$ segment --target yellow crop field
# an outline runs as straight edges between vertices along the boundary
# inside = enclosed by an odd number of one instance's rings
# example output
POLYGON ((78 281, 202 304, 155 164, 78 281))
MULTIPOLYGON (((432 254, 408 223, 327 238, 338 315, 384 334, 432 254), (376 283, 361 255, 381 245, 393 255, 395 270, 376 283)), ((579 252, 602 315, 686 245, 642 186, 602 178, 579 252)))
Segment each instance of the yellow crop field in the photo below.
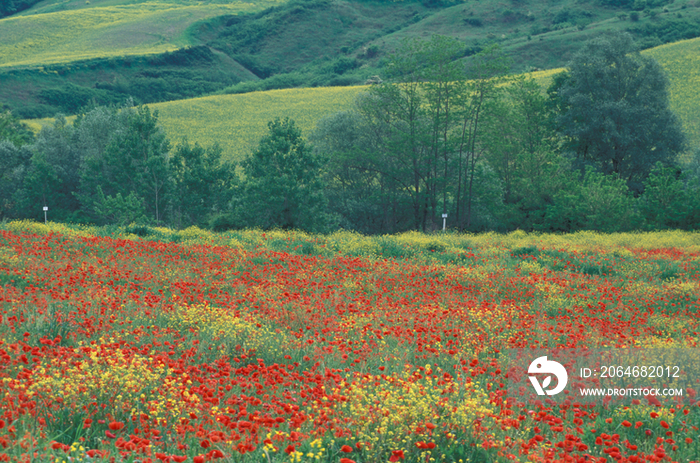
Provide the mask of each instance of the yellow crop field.
POLYGON ((185 35, 186 28, 198 20, 219 15, 258 10, 279 2, 272 0, 256 1, 253 3, 234 2, 223 4, 209 4, 195 3, 188 5, 173 3, 151 2, 60 11, 46 13, 14 16, 0 20, 0 67, 25 66, 38 66, 86 59, 130 55, 140 55, 170 51, 190 44, 185 35))
POLYGON ((685 131, 688 136, 691 147, 700 147, 700 38, 697 38, 660 46, 643 52, 643 53, 656 59, 666 71, 671 83, 670 88, 670 100, 672 109, 680 118, 683 123, 685 131))
POLYGON ((158 110, 160 115, 159 119, 171 141, 177 144, 185 135, 190 142, 197 142, 206 147, 218 142, 223 149, 225 158, 229 160, 241 160, 256 146, 259 140, 267 131, 267 123, 277 117, 293 119, 305 134, 314 127, 315 123, 325 115, 350 107, 356 95, 367 87, 331 87, 275 90, 242 94, 214 96, 148 105, 154 110, 158 110))

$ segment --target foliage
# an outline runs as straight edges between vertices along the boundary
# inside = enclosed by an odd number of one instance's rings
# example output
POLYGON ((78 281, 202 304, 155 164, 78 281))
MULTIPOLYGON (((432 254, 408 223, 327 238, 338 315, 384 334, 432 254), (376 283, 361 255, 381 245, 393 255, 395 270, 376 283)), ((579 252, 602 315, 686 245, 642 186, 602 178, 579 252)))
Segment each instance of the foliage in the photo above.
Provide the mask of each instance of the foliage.
POLYGON ((652 59, 638 54, 630 36, 626 34, 618 34, 591 40, 577 53, 569 66, 567 78, 560 81, 560 86, 556 91, 562 110, 557 119, 558 129, 567 142, 567 149, 571 151, 580 165, 593 165, 603 173, 619 175, 636 191, 641 191, 641 184, 656 161, 669 162, 683 149, 684 137, 680 123, 668 106, 668 80, 659 64, 652 59))
POLYGON ((569 183, 564 185, 562 189, 553 195, 552 204, 547 206, 542 229, 561 232, 568 232, 576 230, 594 230, 608 233, 634 230, 638 228, 641 222, 634 200, 623 179, 600 173, 588 168, 580 181, 576 176, 569 177, 569 183))
POLYGON ((32 157, 31 151, 25 146, 18 147, 14 144, 6 140, 0 141, 0 219, 18 216, 18 211, 16 193, 22 186, 24 175, 32 157))
POLYGON ((549 101, 543 93, 539 84, 533 79, 521 76, 514 79, 509 83, 503 96, 494 106, 485 126, 485 132, 482 143, 486 150, 485 157, 496 172, 503 183, 504 202, 509 206, 509 212, 505 218, 507 227, 516 227, 529 230, 537 223, 541 223, 547 204, 551 203, 553 195, 563 188, 564 174, 569 168, 559 152, 556 140, 556 135, 549 122, 554 113, 549 101))
POLYGON ((79 208, 79 202, 73 193, 77 191, 80 179, 81 154, 79 148, 73 142, 73 128, 64 118, 58 117, 52 127, 47 127, 38 134, 36 141, 31 148, 33 154, 22 182, 22 188, 14 195, 18 199, 16 213, 35 218, 43 218, 42 206, 48 207, 52 218, 58 220, 74 220, 78 218, 74 214, 79 208))
POLYGON ((100 222, 108 224, 114 224, 122 226, 136 222, 143 222, 147 221, 145 214, 146 212, 143 199, 139 197, 132 191, 124 198, 121 192, 117 192, 115 196, 105 196, 100 185, 97 188, 97 196, 94 202, 94 212, 99 218, 100 222))
POLYGON ((278 118, 268 123, 269 134, 261 138, 258 149, 248 158, 241 163, 245 176, 245 191, 237 206, 237 212, 243 219, 248 227, 295 229, 315 231, 331 228, 326 210, 326 199, 323 194, 323 185, 321 181, 322 162, 307 146, 293 120, 286 118, 282 120, 278 118))
POLYGON ((205 225, 210 215, 225 211, 231 199, 233 188, 234 170, 232 165, 221 163, 221 147, 215 145, 206 149, 195 143, 193 147, 185 140, 180 144, 176 146, 170 158, 170 170, 172 177, 172 197, 171 202, 175 215, 173 219, 178 228, 186 228, 193 225, 205 225))
POLYGON ((20 12, 29 8, 42 0, 4 0, 0 5, 0 18, 12 15, 16 13, 20 12))
POLYGON ((318 147, 327 157, 337 159, 331 167, 332 185, 344 193, 336 194, 349 222, 361 221, 364 228, 373 222, 372 232, 404 230, 408 228, 425 230, 436 228, 443 213, 455 214, 454 227, 476 229, 477 197, 497 183, 485 181, 490 169, 481 162, 481 118, 488 110, 488 105, 498 92, 498 78, 504 71, 503 56, 496 47, 490 47, 477 54, 468 71, 452 59, 462 51, 457 40, 435 35, 429 41, 407 40, 397 53, 390 58, 389 67, 396 80, 371 86, 366 93, 357 98, 355 111, 327 120, 317 133, 318 147), (359 193, 359 201, 351 202, 341 198, 349 193, 359 193), (374 207, 366 208, 367 201, 371 201, 374 207), (467 72, 474 78, 466 81, 467 72), (364 209, 361 215, 354 212, 364 209))
POLYGON ((679 168, 665 166, 658 162, 651 171, 645 182, 644 192, 640 199, 640 209, 645 218, 647 227, 651 229, 697 229, 700 225, 700 203, 698 199, 698 183, 696 179, 684 182, 680 175, 679 168))
POLYGON ((0 112, 0 141, 7 141, 17 146, 20 146, 29 143, 33 138, 33 134, 26 125, 19 120, 9 111, 0 112))

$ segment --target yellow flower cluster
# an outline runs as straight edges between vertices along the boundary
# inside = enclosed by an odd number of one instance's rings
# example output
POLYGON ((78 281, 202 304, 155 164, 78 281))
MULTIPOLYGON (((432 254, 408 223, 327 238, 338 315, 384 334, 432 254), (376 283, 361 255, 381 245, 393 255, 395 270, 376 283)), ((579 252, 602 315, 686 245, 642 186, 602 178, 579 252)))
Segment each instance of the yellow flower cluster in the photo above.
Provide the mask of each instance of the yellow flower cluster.
POLYGON ((441 381, 443 371, 438 367, 427 363, 420 372, 407 365, 404 371, 386 377, 367 375, 351 384, 345 382, 333 393, 345 396, 346 400, 333 403, 334 414, 345 419, 354 431, 356 440, 365 446, 367 461, 377 461, 379 454, 399 447, 414 448, 417 441, 430 441, 435 426, 441 426, 440 432, 447 432, 458 446, 460 438, 466 438, 474 429, 475 422, 489 419, 494 411, 486 393, 476 384, 459 381, 441 381))
POLYGON ((52 358, 35 370, 36 381, 29 387, 28 394, 36 397, 48 407, 58 404, 66 408, 77 408, 87 404, 105 404, 109 406, 105 411, 115 416, 131 416, 138 412, 148 411, 148 400, 161 383, 162 379, 169 374, 168 368, 160 364, 155 364, 147 357, 132 353, 126 353, 105 344, 98 346, 83 347, 75 350, 75 358, 52 358))
POLYGON ((179 304, 176 309, 169 317, 169 325, 181 331, 193 330, 199 334, 199 339, 203 341, 202 348, 208 345, 214 346, 220 355, 237 356, 243 354, 252 354, 264 358, 282 358, 285 352, 284 348, 289 344, 289 337, 286 332, 272 327, 267 323, 249 314, 238 315, 224 308, 212 306, 206 303, 198 304, 179 304))

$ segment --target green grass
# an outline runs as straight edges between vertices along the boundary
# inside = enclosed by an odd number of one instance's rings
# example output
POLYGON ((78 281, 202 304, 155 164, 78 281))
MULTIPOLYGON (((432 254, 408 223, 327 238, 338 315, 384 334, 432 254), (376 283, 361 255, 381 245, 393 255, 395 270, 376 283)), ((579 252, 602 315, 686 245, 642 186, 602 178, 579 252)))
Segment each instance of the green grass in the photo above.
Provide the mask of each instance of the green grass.
POLYGON ((113 4, 126 2, 97 2, 91 8, 54 10, 72 5, 77 2, 69 2, 65 5, 55 2, 43 3, 19 15, 0 20, 0 68, 34 66, 116 56, 153 54, 173 50, 193 43, 186 31, 195 22, 214 16, 254 11, 276 3, 268 0, 251 3, 234 2, 222 3, 149 2, 130 4, 113 4))
POLYGON ((670 91, 670 97, 671 107, 681 120, 685 131, 688 136, 691 147, 700 148, 700 52, 700 38, 660 46, 643 52, 643 53, 656 59, 666 71, 671 82, 670 91))
POLYGON ((499 43, 514 60, 513 72, 563 67, 584 41, 606 30, 629 30, 645 47, 700 35, 700 11, 694 0, 678 0, 662 5, 663 0, 648 0, 649 12, 633 12, 640 16, 636 21, 620 16, 633 11, 601 7, 600 0, 551 0, 547 2, 493 2, 489 0, 405 0, 398 2, 371 0, 251 0, 251 4, 226 0, 44 0, 26 11, 0 21, 0 104, 24 118, 52 116, 58 112, 71 113, 85 101, 95 101, 101 104, 118 103, 130 96, 140 103, 169 101, 215 93, 240 93, 282 88, 362 85, 372 76, 388 77, 382 67, 388 54, 405 38, 426 37, 436 33, 459 38, 465 44, 464 59, 491 43, 499 43), (207 46, 215 58, 205 67, 193 62, 167 69, 148 62, 153 56, 188 45, 207 46))
MULTIPOLYGON (((171 141, 176 143, 186 136, 189 141, 208 146, 218 142, 222 147, 227 160, 240 160, 253 150, 267 129, 267 122, 277 117, 289 117, 295 120, 305 134, 324 116, 350 107, 356 95, 366 86, 276 90, 233 95, 221 95, 153 104, 151 108, 160 111, 160 121, 171 141)), ((666 70, 671 82, 671 107, 681 118, 692 146, 700 146, 700 96, 696 90, 700 85, 700 64, 696 51, 700 43, 700 39, 693 39, 663 46, 642 52, 656 58, 666 70)), ((532 73, 544 88, 551 82, 551 77, 562 69, 554 69, 532 73)), ((35 130, 46 124, 51 123, 52 119, 30 120, 30 126, 35 130)))
POLYGON ((305 134, 314 127, 315 123, 324 116, 350 107, 354 98, 364 87, 325 87, 319 88, 278 90, 232 95, 213 96, 151 105, 152 109, 159 111, 161 123, 171 141, 176 143, 186 136, 190 142, 197 142, 206 147, 216 142, 222 146, 225 158, 229 160, 241 160, 255 148, 259 140, 267 131, 267 123, 277 117, 289 117, 295 121, 305 134))

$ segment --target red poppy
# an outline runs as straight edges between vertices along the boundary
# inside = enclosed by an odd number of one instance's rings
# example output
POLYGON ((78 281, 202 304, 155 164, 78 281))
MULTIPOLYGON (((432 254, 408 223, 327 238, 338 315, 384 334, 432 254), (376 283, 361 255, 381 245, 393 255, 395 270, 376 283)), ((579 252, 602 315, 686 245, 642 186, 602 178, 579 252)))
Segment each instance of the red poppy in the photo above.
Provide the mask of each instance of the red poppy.
POLYGON ((110 422, 108 426, 110 430, 114 431, 118 431, 124 428, 125 424, 122 422, 110 422))
POLYGON ((400 460, 404 459, 405 457, 403 450, 392 450, 392 455, 389 459, 389 461, 393 463, 400 460))
POLYGON ((351 447, 348 445, 343 445, 340 449, 340 451, 345 453, 349 453, 353 451, 352 447, 351 447))

